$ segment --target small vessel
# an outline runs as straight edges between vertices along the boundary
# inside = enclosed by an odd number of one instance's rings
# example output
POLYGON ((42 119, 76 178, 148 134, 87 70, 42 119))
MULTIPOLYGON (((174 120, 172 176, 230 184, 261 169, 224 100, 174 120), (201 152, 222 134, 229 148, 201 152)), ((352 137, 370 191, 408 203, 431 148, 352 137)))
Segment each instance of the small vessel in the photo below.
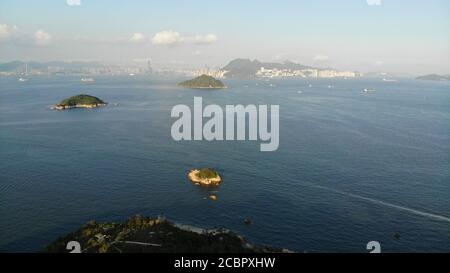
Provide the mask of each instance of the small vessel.
POLYGON ((374 92, 377 90, 373 89, 364 88, 362 92, 363 93, 367 93, 374 92))
POLYGON ((387 82, 397 82, 397 80, 393 79, 391 79, 383 78, 382 81, 387 82))
POLYGON ((328 85, 329 90, 330 89, 334 87, 332 85, 328 85))
POLYGON ((82 77, 81 80, 83 82, 94 82, 96 81, 92 78, 88 77, 82 77))
POLYGON ((312 86, 312 84, 309 84, 310 89, 312 86))
POLYGON ((301 94, 303 92, 300 90, 296 92, 299 94, 301 94))
POLYGON ((17 80, 20 82, 27 82, 28 80, 29 79, 25 78, 28 74, 28 65, 26 62, 25 67, 24 77, 21 77, 17 80))

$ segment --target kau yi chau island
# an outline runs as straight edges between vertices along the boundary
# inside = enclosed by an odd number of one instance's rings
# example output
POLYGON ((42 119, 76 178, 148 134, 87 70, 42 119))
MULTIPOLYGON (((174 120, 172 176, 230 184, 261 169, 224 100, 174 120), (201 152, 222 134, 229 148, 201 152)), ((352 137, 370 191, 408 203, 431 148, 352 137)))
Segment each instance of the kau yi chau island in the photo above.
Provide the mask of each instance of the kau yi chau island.
POLYGON ((279 105, 270 105, 270 117, 269 114, 269 105, 246 105, 225 105, 224 110, 221 106, 214 104, 207 105, 203 107, 202 97, 194 97, 193 112, 188 105, 180 104, 173 107, 171 113, 171 118, 178 118, 173 124, 171 128, 171 136, 175 141, 188 140, 205 140, 210 141, 237 140, 260 141, 260 151, 276 151, 279 146, 279 105))

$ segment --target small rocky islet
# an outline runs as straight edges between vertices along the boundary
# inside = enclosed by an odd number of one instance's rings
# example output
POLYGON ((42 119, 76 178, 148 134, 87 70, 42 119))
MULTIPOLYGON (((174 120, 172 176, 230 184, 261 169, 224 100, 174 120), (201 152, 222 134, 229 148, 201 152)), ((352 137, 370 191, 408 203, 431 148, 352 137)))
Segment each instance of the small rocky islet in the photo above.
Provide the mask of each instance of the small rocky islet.
POLYGON ((203 168, 199 169, 193 169, 189 171, 187 175, 189 180, 196 185, 205 186, 217 186, 221 184, 222 180, 222 179, 218 173, 218 172, 211 168, 203 168))

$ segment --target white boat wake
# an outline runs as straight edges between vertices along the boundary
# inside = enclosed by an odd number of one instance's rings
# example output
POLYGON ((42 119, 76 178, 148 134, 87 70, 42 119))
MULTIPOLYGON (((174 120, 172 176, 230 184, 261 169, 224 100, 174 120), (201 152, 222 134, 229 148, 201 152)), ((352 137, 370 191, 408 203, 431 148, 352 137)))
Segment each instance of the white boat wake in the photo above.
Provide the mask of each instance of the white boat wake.
POLYGON ((329 191, 350 197, 355 198, 384 206, 394 208, 400 210, 406 211, 413 214, 418 215, 437 220, 446 222, 450 222, 450 218, 445 216, 440 215, 426 212, 402 206, 371 198, 367 197, 338 190, 329 187, 316 185, 309 183, 307 184, 313 187, 329 191))

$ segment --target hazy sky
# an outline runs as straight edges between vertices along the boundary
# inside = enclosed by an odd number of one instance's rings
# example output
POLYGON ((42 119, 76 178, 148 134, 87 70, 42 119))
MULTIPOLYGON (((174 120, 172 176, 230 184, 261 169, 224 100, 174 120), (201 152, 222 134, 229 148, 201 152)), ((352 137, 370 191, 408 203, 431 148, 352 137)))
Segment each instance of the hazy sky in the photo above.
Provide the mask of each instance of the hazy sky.
POLYGON ((100 0, 0 0, 0 62, 15 60, 96 60, 109 63, 128 64, 137 64, 150 58, 156 65, 185 67, 222 66, 233 58, 256 58, 262 61, 280 61, 288 59, 310 65, 325 66, 364 71, 381 71, 419 74, 424 73, 450 73, 450 0, 338 0, 281 1, 247 0, 243 1, 223 0, 196 1, 100 0))

